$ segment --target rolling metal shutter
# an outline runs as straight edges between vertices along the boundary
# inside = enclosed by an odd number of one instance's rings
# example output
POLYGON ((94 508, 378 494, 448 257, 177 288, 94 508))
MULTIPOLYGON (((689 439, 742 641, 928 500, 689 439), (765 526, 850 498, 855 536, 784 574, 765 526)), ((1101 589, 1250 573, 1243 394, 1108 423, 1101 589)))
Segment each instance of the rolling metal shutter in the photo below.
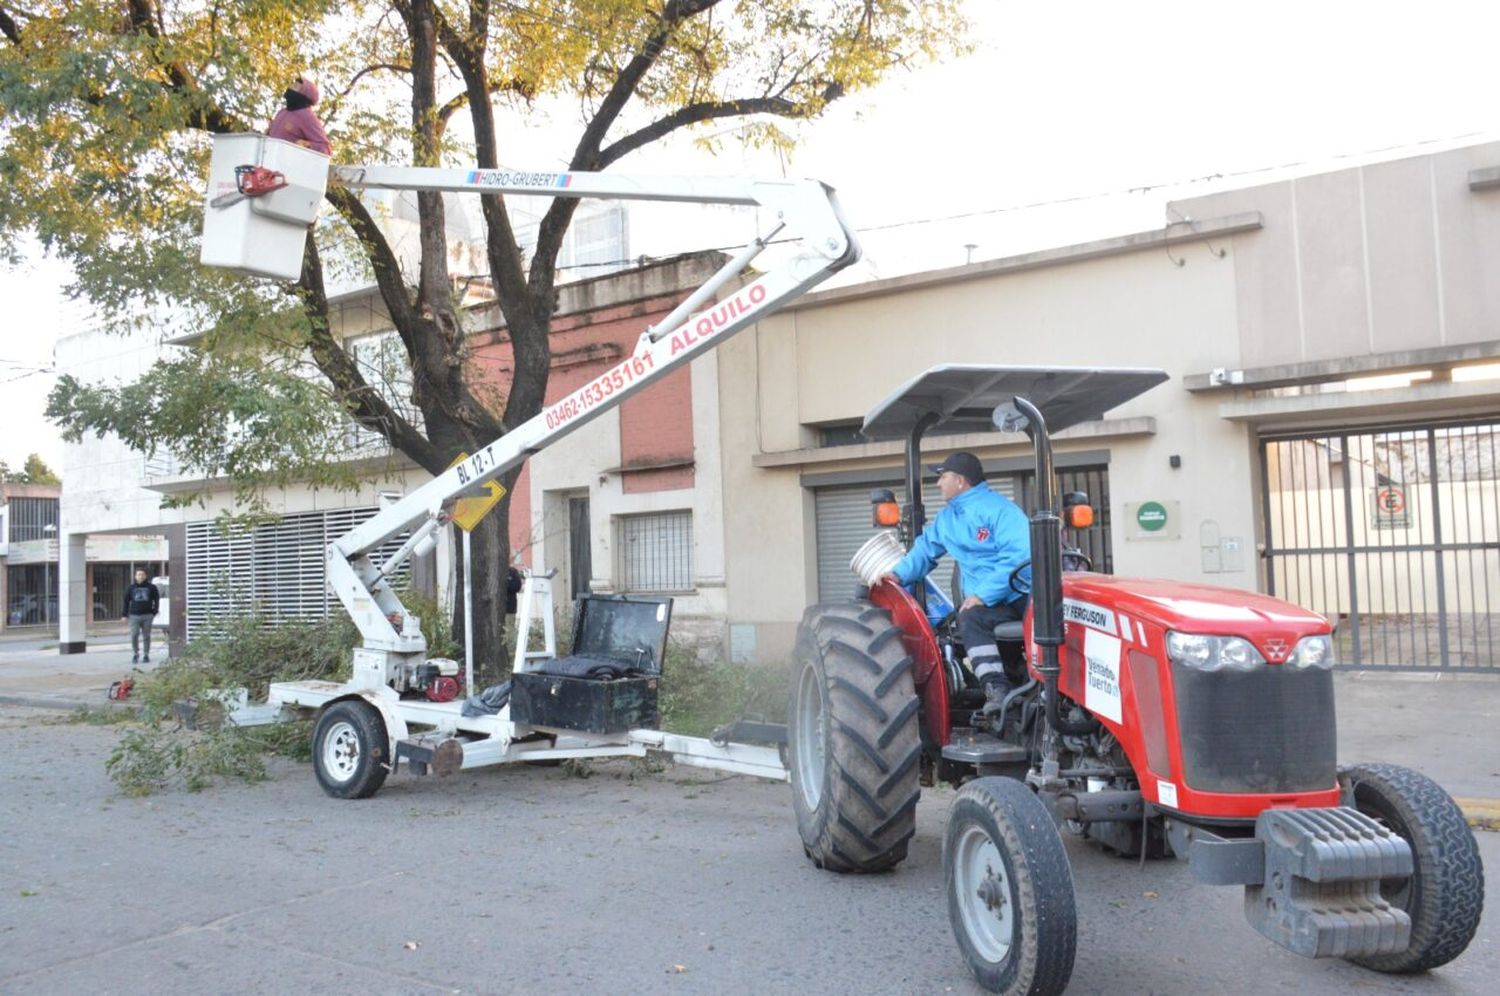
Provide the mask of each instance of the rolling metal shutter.
MULTIPOLYGON (((186 524, 186 608, 188 640, 202 634, 214 621, 253 609, 270 620, 326 618, 337 602, 327 585, 325 561, 327 544, 376 514, 377 508, 356 508, 290 515, 246 530, 221 531, 212 520, 186 524)), ((380 548, 375 560, 380 560, 397 550, 408 534, 403 533, 380 548)), ((398 587, 408 578, 409 563, 396 572, 392 579, 398 587)))
MULTIPOLYGON (((815 520, 819 601, 845 601, 853 598, 858 580, 849 568, 850 561, 861 545, 877 531, 871 524, 870 492, 875 488, 888 487, 900 496, 905 489, 899 479, 849 486, 833 486, 815 489, 815 520)), ((934 482, 925 482, 923 496, 927 520, 931 521, 945 505, 934 482)), ((933 580, 946 592, 950 592, 953 564, 951 557, 944 557, 933 572, 933 580)), ((1015 478, 996 475, 989 479, 990 488, 1013 499, 1015 478)))

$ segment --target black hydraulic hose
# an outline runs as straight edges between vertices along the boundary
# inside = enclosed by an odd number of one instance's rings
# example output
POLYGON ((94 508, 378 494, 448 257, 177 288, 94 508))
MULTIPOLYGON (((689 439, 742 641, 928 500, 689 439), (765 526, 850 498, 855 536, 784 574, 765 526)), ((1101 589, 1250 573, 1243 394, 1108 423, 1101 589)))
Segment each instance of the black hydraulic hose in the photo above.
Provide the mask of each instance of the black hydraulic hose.
POLYGON ((1064 719, 1060 714, 1060 695, 1057 685, 1058 680, 1057 673, 1046 676, 1046 686, 1045 686, 1047 717, 1049 725, 1058 732, 1067 735, 1084 735, 1094 732, 1098 727, 1098 721, 1090 716, 1085 716, 1082 720, 1064 719))
POLYGON ((1002 707, 1000 713, 1000 717, 1005 717, 1008 713, 1012 701, 1035 686, 1036 680, 1032 678, 1020 686, 1008 693, 1002 702, 1002 707))

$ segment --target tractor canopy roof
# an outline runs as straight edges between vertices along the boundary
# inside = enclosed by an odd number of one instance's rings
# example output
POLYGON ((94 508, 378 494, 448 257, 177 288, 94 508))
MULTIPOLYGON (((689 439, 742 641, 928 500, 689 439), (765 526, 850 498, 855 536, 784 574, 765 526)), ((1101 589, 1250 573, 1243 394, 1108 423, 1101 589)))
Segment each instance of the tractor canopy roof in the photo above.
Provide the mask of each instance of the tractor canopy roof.
POLYGON ((1003 366, 948 364, 935 366, 908 382, 877 405, 865 418, 861 433, 870 440, 907 439, 920 418, 935 414, 938 420, 927 427, 949 434, 997 431, 996 407, 1007 406, 1019 395, 1038 407, 1051 433, 1088 421, 1100 419, 1105 413, 1168 379, 1166 372, 1148 368, 1118 368, 1003 366))

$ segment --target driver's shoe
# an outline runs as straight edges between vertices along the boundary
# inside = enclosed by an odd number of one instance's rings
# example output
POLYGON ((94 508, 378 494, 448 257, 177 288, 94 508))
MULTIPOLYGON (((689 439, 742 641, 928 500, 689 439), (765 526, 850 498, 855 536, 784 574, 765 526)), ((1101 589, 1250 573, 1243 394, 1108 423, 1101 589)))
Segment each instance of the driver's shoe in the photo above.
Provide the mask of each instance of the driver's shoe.
POLYGON ((997 715, 1002 711, 1005 699, 1011 690, 1008 682, 998 675, 983 682, 986 699, 982 711, 986 717, 997 715))

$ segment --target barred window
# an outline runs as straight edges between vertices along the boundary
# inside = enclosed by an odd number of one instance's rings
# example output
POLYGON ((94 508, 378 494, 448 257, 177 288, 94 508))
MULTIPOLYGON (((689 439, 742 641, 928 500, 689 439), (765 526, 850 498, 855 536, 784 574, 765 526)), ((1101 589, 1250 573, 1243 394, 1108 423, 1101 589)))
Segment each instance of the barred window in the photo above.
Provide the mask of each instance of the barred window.
POLYGON ((9 500, 9 541, 14 542, 24 542, 49 538, 56 535, 59 518, 59 500, 55 498, 36 498, 14 497, 9 500))
POLYGON ((691 591, 693 587, 692 558, 692 515, 689 510, 617 517, 618 548, 620 552, 620 590, 626 593, 691 591))

